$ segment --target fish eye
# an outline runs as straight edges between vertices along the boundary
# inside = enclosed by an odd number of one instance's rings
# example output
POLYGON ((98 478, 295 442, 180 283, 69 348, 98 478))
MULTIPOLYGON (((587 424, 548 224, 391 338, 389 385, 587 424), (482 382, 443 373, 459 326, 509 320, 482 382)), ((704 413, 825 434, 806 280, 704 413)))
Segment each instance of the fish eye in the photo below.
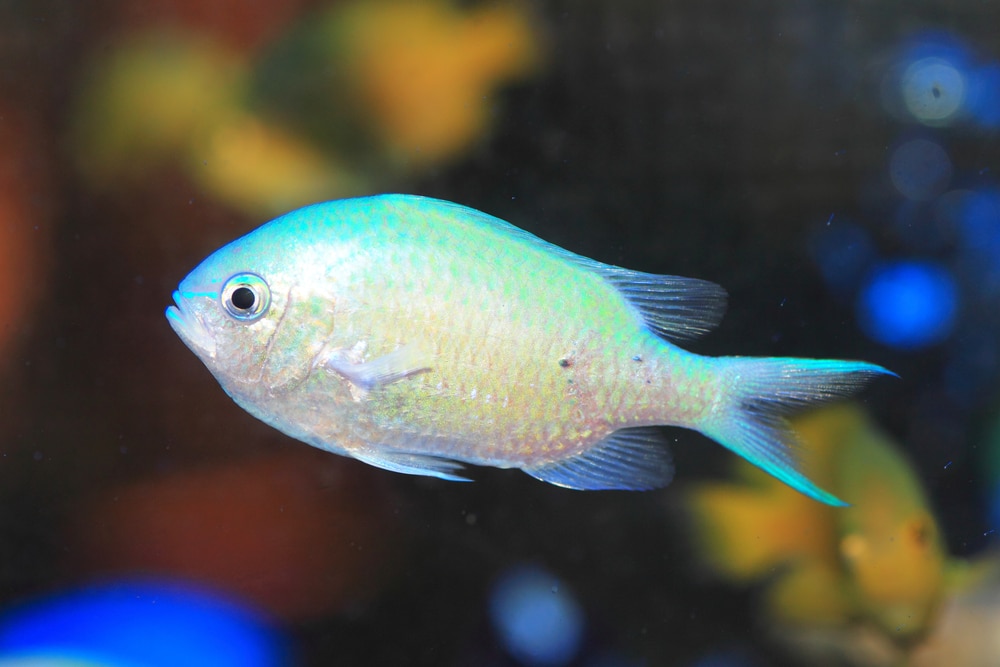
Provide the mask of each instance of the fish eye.
POLYGON ((260 276, 250 273, 243 273, 232 276, 226 283, 221 294, 221 301, 227 313, 235 319, 246 322, 254 321, 266 313, 270 304, 270 290, 267 284, 260 276))

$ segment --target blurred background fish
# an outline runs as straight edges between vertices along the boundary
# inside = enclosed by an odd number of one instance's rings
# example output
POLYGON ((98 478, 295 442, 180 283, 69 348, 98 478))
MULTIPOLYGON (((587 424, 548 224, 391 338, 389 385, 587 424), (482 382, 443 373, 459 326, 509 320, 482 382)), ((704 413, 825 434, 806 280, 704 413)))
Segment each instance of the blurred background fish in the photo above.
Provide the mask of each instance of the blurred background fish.
POLYGON ((133 36, 93 64, 89 83, 80 99, 74 134, 81 168, 96 187, 109 188, 126 181, 138 182, 163 164, 174 164, 213 198, 254 215, 279 213, 315 201, 369 192, 378 185, 452 162, 491 127, 491 92, 506 82, 532 76, 541 65, 542 49, 529 15, 519 3, 487 4, 464 9, 444 0, 335 2, 288 26, 283 34, 247 56, 233 46, 194 31, 159 29, 133 36))
POLYGON ((902 665, 921 653, 930 635, 951 636, 955 630, 939 631, 943 607, 983 584, 987 573, 997 567, 989 558, 975 565, 949 556, 926 494, 907 458, 856 403, 840 403, 793 419, 811 475, 851 505, 835 509, 808 502, 748 465, 737 465, 736 481, 693 484, 686 490, 684 510, 699 560, 708 572, 738 585, 758 587, 766 628, 795 652, 821 664, 902 665))

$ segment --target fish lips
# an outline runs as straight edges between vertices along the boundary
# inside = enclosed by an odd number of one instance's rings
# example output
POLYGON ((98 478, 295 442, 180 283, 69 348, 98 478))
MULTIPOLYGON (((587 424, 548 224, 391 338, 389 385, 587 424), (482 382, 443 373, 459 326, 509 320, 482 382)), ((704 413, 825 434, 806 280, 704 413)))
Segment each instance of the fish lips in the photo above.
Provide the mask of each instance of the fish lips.
POLYGON ((208 328, 198 313, 193 311, 190 299, 179 291, 174 291, 172 296, 176 305, 167 307, 165 314, 171 327, 187 346, 204 359, 214 359, 216 352, 216 343, 208 328))

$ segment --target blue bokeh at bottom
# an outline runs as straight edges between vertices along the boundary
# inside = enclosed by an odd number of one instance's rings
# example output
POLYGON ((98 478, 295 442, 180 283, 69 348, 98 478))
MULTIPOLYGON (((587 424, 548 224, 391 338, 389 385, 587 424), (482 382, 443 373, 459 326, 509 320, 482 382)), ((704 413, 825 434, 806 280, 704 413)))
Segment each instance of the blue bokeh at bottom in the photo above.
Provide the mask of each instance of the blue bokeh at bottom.
POLYGON ((106 583, 59 594, 8 610, 0 620, 0 667, 19 665, 99 665, 103 667, 177 667, 270 667, 285 664, 284 649, 271 628, 254 613, 228 601, 191 587, 149 580, 131 580, 106 583))
POLYGON ((490 610, 495 630, 509 654, 522 664, 538 667, 556 667, 569 663, 578 653, 583 635, 584 615, 575 599, 553 575, 539 568, 526 566, 513 569, 505 573, 494 586, 490 602, 490 610))

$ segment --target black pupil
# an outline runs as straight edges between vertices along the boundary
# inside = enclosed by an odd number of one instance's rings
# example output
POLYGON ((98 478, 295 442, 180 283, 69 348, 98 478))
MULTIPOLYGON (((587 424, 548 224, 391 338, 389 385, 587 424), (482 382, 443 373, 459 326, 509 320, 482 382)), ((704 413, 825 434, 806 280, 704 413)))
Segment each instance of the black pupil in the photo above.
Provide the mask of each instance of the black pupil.
POLYGON ((240 310, 249 310, 253 308, 255 301, 255 294, 249 287, 240 287, 233 291, 231 298, 231 301, 234 307, 240 310))

